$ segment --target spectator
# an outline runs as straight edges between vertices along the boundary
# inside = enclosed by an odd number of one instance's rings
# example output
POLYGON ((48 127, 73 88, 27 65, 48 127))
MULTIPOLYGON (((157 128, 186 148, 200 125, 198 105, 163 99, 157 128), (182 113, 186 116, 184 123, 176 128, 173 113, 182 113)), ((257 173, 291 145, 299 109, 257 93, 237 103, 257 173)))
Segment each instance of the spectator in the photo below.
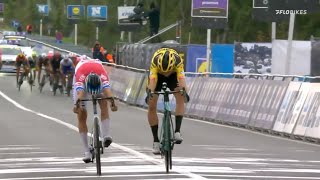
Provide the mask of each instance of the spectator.
POLYGON ((144 4, 140 2, 141 3, 138 3, 136 7, 133 9, 135 10, 133 10, 135 14, 134 14, 129 17, 132 21, 137 22, 139 22, 140 25, 142 25, 142 21, 144 18, 144 10, 143 8, 144 4))
POLYGON ((96 41, 94 47, 92 49, 93 57, 94 59, 98 59, 103 62, 106 62, 106 60, 103 53, 104 51, 104 49, 101 45, 99 41, 96 41))
POLYGON ((22 31, 22 26, 19 24, 17 28, 17 32, 21 33, 23 30, 22 31))
POLYGON ((26 26, 26 30, 29 35, 33 34, 32 33, 32 26, 33 25, 29 24, 26 26))
POLYGON ((56 43, 62 44, 60 43, 62 43, 63 35, 60 31, 56 30, 56 43))
POLYGON ((150 36, 152 36, 158 34, 159 27, 160 21, 160 11, 158 7, 157 8, 155 4, 153 1, 150 5, 150 10, 147 14, 148 18, 149 16, 150 24, 150 36))

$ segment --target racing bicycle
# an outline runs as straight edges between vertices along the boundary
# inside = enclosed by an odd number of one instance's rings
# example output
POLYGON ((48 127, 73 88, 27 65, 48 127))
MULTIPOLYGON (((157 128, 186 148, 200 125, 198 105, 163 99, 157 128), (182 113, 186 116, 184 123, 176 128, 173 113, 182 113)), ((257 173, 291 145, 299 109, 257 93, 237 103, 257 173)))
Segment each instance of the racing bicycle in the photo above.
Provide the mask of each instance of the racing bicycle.
POLYGON ((79 100, 80 101, 92 101, 93 103, 93 123, 92 132, 90 137, 91 155, 92 153, 91 162, 93 163, 95 158, 96 163, 96 167, 97 173, 100 177, 101 174, 101 154, 105 153, 104 152, 102 142, 100 139, 100 128, 99 119, 97 111, 97 101, 100 100, 110 100, 112 106, 115 106, 114 99, 113 97, 101 97, 98 95, 92 95, 92 97, 91 99, 87 99, 79 100))
POLYGON ((167 88, 167 84, 164 82, 162 85, 162 91, 158 92, 151 92, 151 95, 154 94, 160 95, 161 94, 165 97, 163 98, 164 106, 164 113, 161 130, 160 133, 160 150, 162 159, 164 156, 165 160, 165 164, 166 172, 169 173, 169 169, 172 169, 172 152, 175 144, 174 135, 173 125, 171 115, 171 110, 169 100, 169 94, 182 93, 180 94, 186 97, 186 92, 184 88, 180 90, 176 91, 168 91, 167 88))
POLYGON ((34 82, 33 77, 31 70, 30 70, 28 74, 26 75, 25 71, 21 72, 20 71, 20 75, 18 83, 18 90, 19 92, 21 88, 21 84, 22 85, 24 80, 27 79, 28 79, 28 84, 29 82, 31 92, 32 92, 33 82, 34 82))

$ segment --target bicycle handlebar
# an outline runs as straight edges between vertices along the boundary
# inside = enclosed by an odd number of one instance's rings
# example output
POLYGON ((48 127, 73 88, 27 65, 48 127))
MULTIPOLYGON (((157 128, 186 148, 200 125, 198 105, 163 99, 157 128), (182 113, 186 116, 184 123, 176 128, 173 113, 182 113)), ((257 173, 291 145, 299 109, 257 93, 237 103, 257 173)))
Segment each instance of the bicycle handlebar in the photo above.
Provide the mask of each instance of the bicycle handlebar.
POLYGON ((151 92, 151 94, 158 94, 156 95, 163 94, 169 94, 182 93, 186 91, 183 89, 180 90, 176 91, 166 91, 162 92, 162 91, 151 92))
POLYGON ((86 101, 101 100, 111 100, 113 103, 115 98, 113 97, 93 97, 95 98, 84 99, 78 100, 81 101, 86 101))

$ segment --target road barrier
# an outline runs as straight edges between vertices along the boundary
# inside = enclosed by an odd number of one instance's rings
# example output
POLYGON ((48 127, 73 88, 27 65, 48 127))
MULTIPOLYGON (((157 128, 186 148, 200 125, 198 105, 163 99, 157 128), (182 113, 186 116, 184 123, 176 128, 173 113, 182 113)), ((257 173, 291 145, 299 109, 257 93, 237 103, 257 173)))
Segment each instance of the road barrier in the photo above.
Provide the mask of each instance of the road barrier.
MULTIPOLYGON (((312 81, 320 77, 284 75, 237 74, 209 73, 190 73, 186 72, 186 79, 191 100, 186 105, 186 116, 192 117, 208 121, 243 127, 255 130, 262 131, 298 139, 306 140, 316 142, 320 139, 320 83, 312 83, 312 81)), ((105 67, 109 74, 112 90, 115 96, 126 103, 147 108, 145 101, 148 70, 133 68, 127 66, 104 63, 105 67)), ((172 112, 175 112, 175 102, 173 96, 170 95, 172 112)), ((163 109, 163 103, 160 99, 158 102, 158 110, 163 109)), ((70 52, 67 50, 59 49, 59 51, 66 52, 70 52)))

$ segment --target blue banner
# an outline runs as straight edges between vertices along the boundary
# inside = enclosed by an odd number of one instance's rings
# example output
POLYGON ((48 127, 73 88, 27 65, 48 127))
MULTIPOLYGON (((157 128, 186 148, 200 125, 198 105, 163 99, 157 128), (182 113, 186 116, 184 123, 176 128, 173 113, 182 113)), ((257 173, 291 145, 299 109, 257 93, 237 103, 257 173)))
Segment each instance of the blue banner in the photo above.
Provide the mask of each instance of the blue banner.
POLYGON ((85 7, 82 5, 68 5, 67 8, 67 18, 70 19, 79 19, 85 15, 85 7))
POLYGON ((44 4, 37 4, 38 10, 38 11, 41 15, 48 16, 49 14, 49 9, 48 5, 44 4))
POLYGON ((187 56, 186 68, 186 72, 206 72, 206 46, 204 45, 188 45, 187 56))
POLYGON ((212 46, 212 52, 211 50, 212 58, 212 72, 221 73, 233 73, 234 61, 234 45, 232 44, 215 44, 213 45, 212 46))
POLYGON ((87 16, 89 20, 96 21, 107 21, 107 6, 100 6, 94 5, 90 5, 88 6, 87 7, 87 16))

